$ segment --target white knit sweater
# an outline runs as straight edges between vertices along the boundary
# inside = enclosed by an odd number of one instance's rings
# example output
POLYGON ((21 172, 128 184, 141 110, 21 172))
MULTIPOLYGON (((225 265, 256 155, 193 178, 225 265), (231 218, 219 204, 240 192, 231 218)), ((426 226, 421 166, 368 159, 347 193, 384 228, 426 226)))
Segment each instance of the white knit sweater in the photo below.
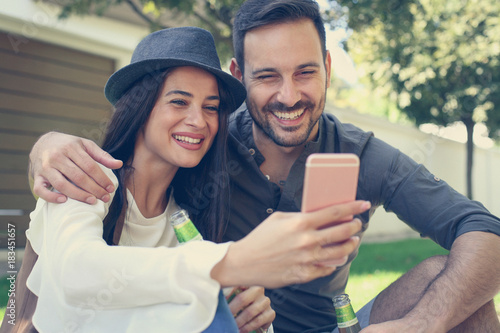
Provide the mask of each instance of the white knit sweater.
MULTIPOLYGON (((171 195, 167 209, 162 215, 149 219, 142 216, 129 191, 128 195, 129 205, 119 246, 108 246, 102 238, 103 220, 108 212, 109 204, 99 201, 94 206, 70 200, 63 204, 50 204, 39 198, 36 208, 30 215, 31 221, 27 236, 39 258, 27 282, 28 287, 39 297, 36 311, 33 318, 34 325, 41 333, 76 332, 201 332, 212 322, 216 310, 220 285, 210 277, 210 271, 226 254, 229 243, 217 244, 207 241, 191 242, 175 248, 178 244, 168 218, 178 208, 171 195)), ((101 167, 113 181, 116 189, 118 182, 111 170, 101 167)))

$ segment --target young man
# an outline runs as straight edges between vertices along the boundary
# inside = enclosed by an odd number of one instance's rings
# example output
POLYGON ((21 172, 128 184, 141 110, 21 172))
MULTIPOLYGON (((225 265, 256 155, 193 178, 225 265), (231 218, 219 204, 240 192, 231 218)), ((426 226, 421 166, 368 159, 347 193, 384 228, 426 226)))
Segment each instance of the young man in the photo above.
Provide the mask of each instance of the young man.
MULTIPOLYGON (((242 6, 234 21, 234 37, 235 57, 231 64, 231 73, 243 82, 247 90, 247 109, 237 112, 230 125, 229 153, 231 168, 231 214, 225 240, 241 239, 274 211, 300 211, 305 159, 313 152, 356 153, 361 161, 357 198, 372 201, 372 210, 359 216, 366 231, 370 217, 378 205, 394 212, 409 225, 451 251, 449 256, 430 258, 406 274, 364 307, 358 315, 363 327, 370 325, 364 332, 499 332, 500 328, 492 300, 500 288, 500 220, 492 215, 479 203, 470 201, 399 151, 351 125, 340 123, 334 116, 323 113, 326 91, 330 83, 331 56, 325 47, 325 33, 316 2, 312 0, 248 0, 242 6)), ((35 193, 51 201, 65 200, 65 196, 48 191, 47 184, 51 184, 64 194, 90 203, 99 198, 107 200, 106 188, 111 183, 97 172, 89 156, 111 167, 119 165, 89 141, 52 133, 39 140, 31 154, 35 193), (62 175, 72 180, 79 188, 66 181, 62 175), (52 156, 43 160, 41 156, 52 156)), ((348 257, 348 263, 340 267, 331 275, 308 283, 267 291, 278 317, 273 324, 276 332, 330 332, 337 326, 330 297, 343 291, 347 282, 350 262, 357 256, 356 250, 348 257)))

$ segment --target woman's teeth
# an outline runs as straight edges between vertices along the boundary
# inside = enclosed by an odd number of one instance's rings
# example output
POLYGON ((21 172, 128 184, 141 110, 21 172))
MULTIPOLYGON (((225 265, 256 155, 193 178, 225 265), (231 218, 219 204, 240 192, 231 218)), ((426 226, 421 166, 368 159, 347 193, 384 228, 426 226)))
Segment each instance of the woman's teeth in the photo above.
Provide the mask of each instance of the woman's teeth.
POLYGON ((191 144, 199 144, 201 141, 201 139, 196 139, 185 136, 173 135, 174 139, 175 139, 181 142, 191 144))
POLYGON ((277 112, 272 112, 276 117, 282 120, 293 120, 297 119, 303 114, 305 110, 304 109, 302 110, 291 112, 283 112, 275 111, 277 112))

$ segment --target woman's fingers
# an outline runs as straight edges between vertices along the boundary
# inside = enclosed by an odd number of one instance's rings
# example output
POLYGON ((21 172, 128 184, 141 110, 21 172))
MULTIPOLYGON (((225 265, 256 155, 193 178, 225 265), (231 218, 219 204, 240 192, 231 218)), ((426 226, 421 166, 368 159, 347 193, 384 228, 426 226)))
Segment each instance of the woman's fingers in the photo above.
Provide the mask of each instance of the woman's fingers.
POLYGON ((356 201, 349 203, 337 205, 309 213, 295 213, 275 212, 244 238, 230 245, 229 249, 225 257, 214 268, 211 273, 213 278, 217 280, 224 286, 229 286, 237 284, 252 285, 260 285, 269 288, 275 288, 296 283, 304 283, 332 273, 337 266, 344 265, 349 255, 355 250, 359 243, 359 238, 355 237, 360 231, 362 227, 361 221, 351 217, 363 212, 370 207, 370 202, 356 201), (346 221, 347 217, 352 220, 346 221))
POLYGON ((342 204, 334 205, 320 210, 304 214, 304 218, 306 222, 308 227, 319 229, 327 227, 335 224, 340 223, 347 221, 352 220, 353 216, 357 215, 362 213, 371 207, 370 202, 366 201, 359 200, 351 202, 342 204))
POLYGON ((251 287, 237 295, 229 304, 230 309, 235 316, 236 323, 240 330, 240 332, 249 332, 257 330, 260 328, 267 329, 271 324, 275 317, 275 313, 270 304, 270 299, 264 295, 264 288, 260 287, 251 287))
POLYGON ((322 249, 317 251, 317 265, 331 267, 336 267, 345 265, 348 260, 349 255, 358 247, 360 240, 359 236, 353 236, 346 241, 342 243, 338 244, 334 244, 326 246, 322 246, 322 249))
POLYGON ((251 320, 251 321, 244 325, 239 327, 240 333, 257 332, 255 333, 267 332, 267 329, 270 327, 276 316, 275 311, 269 307, 268 309, 262 312, 251 320))

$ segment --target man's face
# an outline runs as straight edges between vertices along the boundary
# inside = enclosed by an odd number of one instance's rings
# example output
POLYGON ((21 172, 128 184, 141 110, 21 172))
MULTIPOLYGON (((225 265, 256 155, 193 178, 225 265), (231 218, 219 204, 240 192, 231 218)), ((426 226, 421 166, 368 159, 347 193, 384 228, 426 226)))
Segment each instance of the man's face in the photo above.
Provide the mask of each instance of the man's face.
MULTIPOLYGON (((293 22, 266 26, 249 31, 246 35, 244 41, 245 58, 244 76, 237 70, 232 73, 243 82, 247 89, 247 106, 256 126, 255 135, 264 134, 278 145, 285 147, 295 147, 315 138, 318 132, 318 120, 323 111, 326 97, 326 91, 330 83, 330 55, 323 59, 320 39, 312 21, 307 18, 293 22)), ((232 64, 232 70, 236 67, 232 64)))

